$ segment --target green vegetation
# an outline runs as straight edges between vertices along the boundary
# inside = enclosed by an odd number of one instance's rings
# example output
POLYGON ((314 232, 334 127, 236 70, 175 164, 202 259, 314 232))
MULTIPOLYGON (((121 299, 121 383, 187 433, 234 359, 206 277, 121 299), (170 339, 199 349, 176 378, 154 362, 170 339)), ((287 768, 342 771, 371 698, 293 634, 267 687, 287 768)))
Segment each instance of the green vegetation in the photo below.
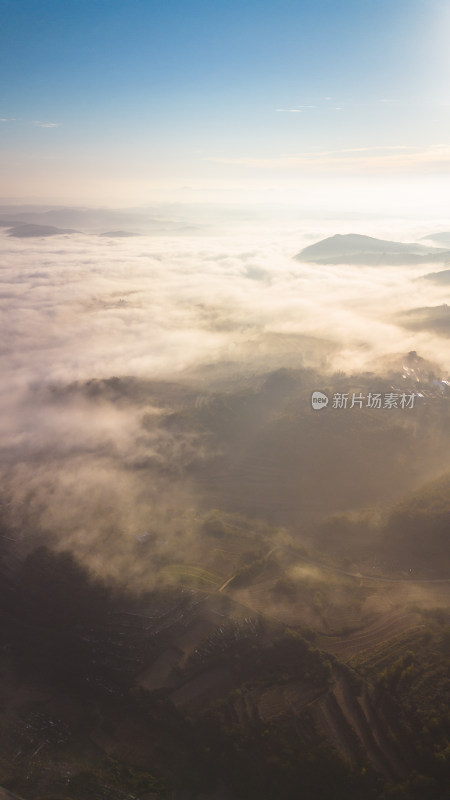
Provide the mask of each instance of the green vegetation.
POLYGON ((382 798, 400 798, 410 800, 425 798, 441 798, 444 787, 450 787, 450 682, 448 666, 450 617, 447 609, 438 609, 424 614, 426 624, 408 634, 382 645, 366 661, 360 660, 357 670, 365 678, 374 682, 376 698, 379 708, 391 718, 394 713, 399 741, 405 742, 414 754, 414 773, 407 781, 385 791, 382 798))
POLYGON ((195 521, 206 548, 192 551, 192 563, 163 563, 158 573, 164 588, 140 594, 106 586, 88 574, 72 556, 41 547, 1 566, 0 623, 4 647, 0 652, 1 692, 0 740, 2 784, 29 800, 40 797, 49 800, 127 800, 151 793, 162 799, 177 790, 208 795, 220 782, 232 791, 236 800, 294 800, 300 793, 318 800, 440 800, 450 788, 450 685, 447 665, 450 652, 450 617, 447 607, 426 609, 421 602, 434 585, 417 585, 416 612, 412 580, 370 581, 355 572, 390 532, 392 559, 401 537, 418 534, 427 523, 439 550, 448 519, 447 480, 442 479, 395 507, 385 518, 372 511, 341 513, 326 519, 306 547, 281 529, 216 510, 195 521), (412 621, 399 634, 394 621, 400 608, 412 621), (219 556, 233 575, 228 584, 214 565, 219 556), (320 549, 326 541, 340 543, 327 549, 327 563, 320 564, 320 549), (347 575, 339 566, 347 548, 352 556, 347 575), (352 550, 351 543, 368 534, 364 545, 352 550))

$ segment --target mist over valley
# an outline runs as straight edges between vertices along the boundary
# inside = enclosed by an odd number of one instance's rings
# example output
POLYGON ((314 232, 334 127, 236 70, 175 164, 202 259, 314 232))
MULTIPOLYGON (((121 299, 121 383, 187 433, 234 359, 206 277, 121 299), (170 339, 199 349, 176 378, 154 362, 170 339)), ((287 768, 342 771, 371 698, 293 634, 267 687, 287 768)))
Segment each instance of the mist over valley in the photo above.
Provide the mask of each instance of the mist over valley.
POLYGON ((162 207, 129 211, 4 208, 1 229, 1 555, 1 783, 23 797, 104 798, 290 798, 301 783, 315 797, 360 798, 418 797, 425 780, 429 798, 437 798, 448 777, 447 687, 450 488, 450 380, 446 281, 447 250, 423 244, 423 230, 401 220, 382 231, 379 220, 355 219, 356 234, 345 233, 347 222, 257 210, 171 209, 162 207), (311 403, 314 391, 328 399, 318 411, 311 403))

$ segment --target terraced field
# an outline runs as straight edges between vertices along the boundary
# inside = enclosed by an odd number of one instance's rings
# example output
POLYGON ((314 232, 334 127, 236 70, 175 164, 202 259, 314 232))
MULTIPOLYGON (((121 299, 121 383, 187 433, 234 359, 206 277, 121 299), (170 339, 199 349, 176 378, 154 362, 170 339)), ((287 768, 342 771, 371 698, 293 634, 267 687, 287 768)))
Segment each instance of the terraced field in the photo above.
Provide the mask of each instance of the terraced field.
MULTIPOLYGON (((255 730, 272 723, 280 722, 295 715, 297 736, 306 743, 316 736, 326 741, 346 762, 357 768, 366 763, 387 781, 403 781, 412 767, 409 755, 397 743, 398 729, 378 711, 373 691, 367 684, 361 683, 358 690, 355 680, 347 670, 335 664, 329 688, 321 688, 306 680, 291 680, 270 686, 249 687, 228 696, 227 716, 230 724, 238 725, 242 730, 255 730)), ((181 699, 188 703, 187 688, 178 691, 181 699)), ((224 678, 212 672, 208 674, 211 681, 224 678)), ((204 677, 205 693, 212 688, 204 677)))
POLYGON ((383 642, 389 641, 408 630, 417 626, 422 618, 417 613, 400 610, 394 613, 389 613, 382 616, 358 631, 345 636, 335 637, 329 637, 321 636, 317 642, 320 647, 338 657, 340 661, 347 663, 351 662, 352 658, 365 651, 370 650, 383 642))
POLYGON ((170 583, 174 583, 206 589, 213 590, 218 587, 221 581, 221 576, 195 565, 179 564, 165 566, 161 571, 162 577, 170 583))
POLYGON ((311 711, 316 724, 333 743, 343 756, 353 763, 358 763, 363 752, 375 770, 387 779, 399 778, 407 776, 409 766, 405 757, 397 746, 395 733, 387 722, 376 710, 371 693, 367 686, 363 686, 359 693, 355 692, 355 687, 351 686, 348 678, 344 671, 337 669, 330 691, 312 705, 311 711))

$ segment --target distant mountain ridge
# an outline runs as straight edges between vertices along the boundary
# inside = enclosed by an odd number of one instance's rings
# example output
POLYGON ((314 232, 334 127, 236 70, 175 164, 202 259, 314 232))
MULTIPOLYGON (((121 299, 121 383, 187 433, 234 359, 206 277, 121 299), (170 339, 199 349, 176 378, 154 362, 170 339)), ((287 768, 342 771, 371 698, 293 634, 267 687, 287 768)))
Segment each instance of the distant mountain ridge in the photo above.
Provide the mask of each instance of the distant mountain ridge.
POLYGON ((119 230, 112 231, 108 231, 104 233, 99 234, 99 236, 113 238, 126 238, 141 235, 129 231, 119 230))
POLYGON ((9 228, 7 232, 8 236, 18 238, 41 237, 78 233, 78 231, 69 228, 64 229, 49 225, 40 225, 28 223, 22 223, 12 222, 14 223, 4 225, 3 223, 0 223, 4 227, 9 228))
POLYGON ((404 243, 379 239, 361 234, 336 234, 303 249, 295 256, 296 260, 321 264, 337 264, 352 263, 368 265, 425 263, 430 261, 450 259, 450 251, 443 249, 412 243, 404 243))
POLYGON ((450 232, 439 232, 441 233, 431 234, 423 237, 422 241, 426 241, 437 242, 441 246, 450 247, 450 232))
MULTIPOLYGON (((19 222, 16 220, 0 220, 0 228, 6 229, 7 236, 18 238, 47 237, 61 235, 68 235, 82 232, 71 228, 62 228, 51 225, 39 224, 24 222, 19 222)), ((116 230, 92 235, 111 238, 127 238, 141 235, 135 233, 123 230, 116 230)))
POLYGON ((428 306, 411 309, 401 313, 398 317, 398 322, 404 327, 413 330, 426 330, 441 336, 450 336, 450 308, 446 303, 436 306, 428 306))
POLYGON ((60 229, 74 229, 93 234, 111 233, 116 231, 127 232, 131 231, 142 234, 179 230, 186 222, 185 215, 171 207, 161 208, 146 207, 121 209, 109 208, 96 208, 63 206, 59 207, 21 206, 0 206, 0 227, 7 227, 25 224, 40 226, 51 226, 60 229))
POLYGON ((436 283, 442 284, 446 284, 450 283, 450 269, 431 273, 429 273, 426 275, 422 276, 422 279, 430 280, 436 283))

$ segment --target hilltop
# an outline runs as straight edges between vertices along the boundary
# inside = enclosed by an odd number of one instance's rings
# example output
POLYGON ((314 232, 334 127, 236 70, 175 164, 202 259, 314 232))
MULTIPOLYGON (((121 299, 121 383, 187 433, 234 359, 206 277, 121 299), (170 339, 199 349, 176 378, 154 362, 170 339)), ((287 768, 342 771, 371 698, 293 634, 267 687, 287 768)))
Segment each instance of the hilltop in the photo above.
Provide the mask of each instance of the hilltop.
POLYGON ((425 263, 436 260, 444 260, 450 256, 449 252, 445 250, 413 243, 405 243, 383 240, 364 235, 350 233, 352 234, 337 234, 320 241, 303 249, 295 256, 297 260, 316 263, 330 264, 353 263, 368 265, 425 263))

